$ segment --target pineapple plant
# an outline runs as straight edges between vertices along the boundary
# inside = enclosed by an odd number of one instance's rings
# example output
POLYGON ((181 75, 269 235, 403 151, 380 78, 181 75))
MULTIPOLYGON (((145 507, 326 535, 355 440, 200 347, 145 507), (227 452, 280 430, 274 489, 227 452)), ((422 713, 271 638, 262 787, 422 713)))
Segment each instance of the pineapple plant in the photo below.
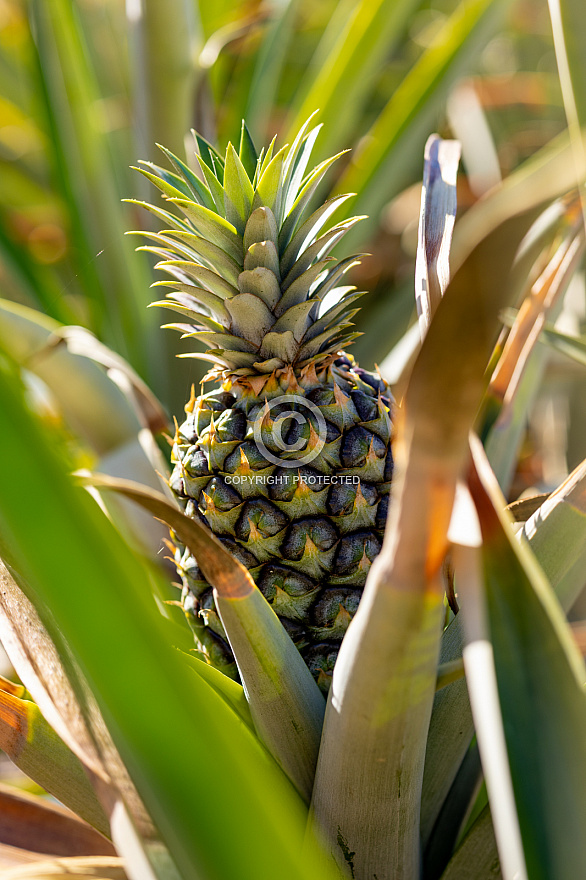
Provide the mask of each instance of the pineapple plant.
MULTIPOLYGON (((393 421, 394 473, 390 488, 390 398, 384 381, 361 371, 348 354, 355 292, 342 286, 350 264, 327 262, 326 237, 346 230, 326 225, 341 201, 286 223, 326 166, 306 174, 313 135, 308 125, 261 185, 275 154, 257 156, 245 130, 238 149, 221 156, 199 138, 204 183, 177 161, 176 173, 145 167, 187 220, 154 207, 167 229, 152 235, 155 250, 173 279, 167 303, 184 315, 179 329, 206 346, 215 389, 192 399, 174 440, 173 504, 161 494, 157 474, 167 470, 148 431, 160 431, 164 415, 128 364, 73 326, 77 312, 52 321, 16 304, 0 302, 0 556, 0 633, 24 686, 0 678, 0 746, 28 775, 97 829, 94 836, 64 815, 57 859, 10 870, 5 876, 180 880, 464 880, 576 880, 586 862, 586 709, 583 660, 562 615, 583 589, 586 463, 549 496, 514 506, 522 537, 515 537, 495 476, 506 494, 505 446, 514 450, 528 401, 509 419, 514 386, 503 377, 523 373, 526 351, 495 348, 503 308, 516 302, 521 277, 525 302, 511 340, 531 336, 579 265, 584 239, 574 206, 560 201, 525 238, 541 209, 585 179, 586 167, 558 140, 457 220, 450 277, 447 264, 457 180, 446 141, 426 151, 415 297, 427 299, 422 346, 407 384, 399 383, 393 421), (204 658, 234 676, 233 651, 244 687, 193 655, 191 635, 173 606, 166 572, 152 564, 160 544, 158 533, 149 551, 128 541, 133 511, 111 522, 55 456, 55 433, 36 418, 20 384, 21 371, 48 384, 74 432, 81 432, 101 473, 126 476, 101 483, 135 499, 175 531, 173 552, 184 582, 183 603, 204 658), (451 548, 459 610, 455 617, 445 608, 441 564, 451 548), (288 276, 304 254, 310 261, 294 282, 288 276), (469 434, 476 424, 490 462, 469 434), (381 545, 387 498, 392 498, 385 538, 381 545), (487 381, 498 358, 501 382, 487 381), (477 794, 482 772, 489 792, 477 794)), ((345 170, 340 188, 359 192, 360 210, 373 216, 399 187, 401 143, 415 156, 420 122, 462 49, 478 54, 475 29, 494 2, 459 6, 370 130, 365 132, 361 162, 345 170)), ((44 16, 64 32, 53 61, 77 90, 73 115, 77 138, 64 154, 79 155, 89 184, 70 223, 94 215, 111 239, 119 205, 108 208, 107 167, 92 160, 105 135, 81 109, 95 105, 76 54, 69 3, 32 4, 39 52, 53 51, 44 16)), ((337 80, 334 96, 322 101, 320 77, 304 103, 300 118, 323 106, 329 153, 347 142, 352 97, 370 81, 348 41, 357 41, 373 70, 388 35, 380 16, 396 19, 396 5, 360 3, 345 40, 331 40, 327 69, 337 80)), ((166 368, 133 312, 146 285, 126 276, 134 256, 114 247, 103 253, 116 269, 101 290, 116 337, 121 322, 145 358, 132 363, 153 380, 166 368)), ((55 853, 55 815, 40 798, 19 800, 19 822, 12 822, 0 788, 0 861, 55 853)), ((154 65, 166 50, 177 61, 187 28, 179 2, 170 9, 146 0, 151 35, 146 60, 154 65)), ((183 94, 158 66, 156 79, 164 110, 183 94)), ((167 118, 157 131, 181 154, 185 122, 174 135, 167 118)), ((272 53, 283 55, 282 31, 266 29, 272 53)), ((563 336, 563 345, 583 359, 583 342, 563 336)), ((65 306, 49 286, 40 303, 65 306)), ((241 112, 222 103, 224 127, 241 112)), ((374 103, 354 100, 371 124, 374 103)), ((192 47, 184 40, 186 76, 192 71, 192 47)), ((100 236, 79 261, 102 250, 100 236)), ((572 632, 583 649, 583 625, 572 632)))
MULTIPOLYGON (((154 303, 182 314, 184 323, 166 325, 207 346, 205 352, 191 355, 212 362, 204 382, 214 381, 214 388, 187 402, 185 420, 176 428, 170 486, 188 515, 202 520, 249 570, 303 656, 322 691, 327 692, 341 641, 357 608, 370 566, 381 548, 392 470, 390 389, 382 377, 360 368, 344 350, 356 337, 351 324, 361 292, 342 282, 359 257, 332 258, 331 251, 360 218, 354 217, 322 230, 348 196, 335 196, 310 213, 307 205, 336 156, 307 171, 311 154, 320 126, 311 129, 309 119, 291 145, 275 151, 275 140, 258 155, 243 121, 238 153, 230 143, 223 158, 197 134, 203 183, 177 157, 165 150, 178 173, 171 173, 150 164, 143 172, 186 217, 182 220, 153 206, 149 207, 171 227, 151 236, 157 243, 147 248, 162 258, 156 267, 173 277, 156 284, 171 289, 165 300, 154 303)), ((183 585, 182 602, 201 652, 209 662, 234 677, 235 661, 211 592, 190 550, 177 542, 173 554, 183 585)))
MULTIPOLYGON (((533 501, 516 512, 548 578, 513 534, 494 475, 476 439, 469 448, 469 430, 485 392, 484 376, 502 306, 513 295, 512 268, 518 244, 544 200, 536 195, 487 232, 465 257, 437 303, 394 425, 395 464, 385 541, 367 576, 363 597, 340 648, 326 705, 323 669, 314 677, 269 605, 282 612, 257 570, 286 563, 259 560, 234 526, 234 538, 218 528, 209 508, 216 479, 239 486, 252 460, 245 438, 220 436, 219 458, 240 451, 241 471, 218 467, 215 445, 222 417, 244 421, 264 459, 268 477, 298 475, 294 491, 312 489, 312 476, 352 478, 351 487, 373 482, 379 493, 387 487, 345 467, 327 470, 319 457, 333 441, 319 424, 332 421, 341 392, 360 414, 358 391, 390 413, 387 392, 336 347, 313 365, 325 382, 315 399, 298 378, 293 395, 276 374, 295 377, 295 362, 263 374, 249 366, 231 367, 222 347, 207 355, 224 387, 188 402, 187 425, 177 428, 173 485, 185 513, 158 492, 127 480, 91 478, 92 485, 111 487, 135 499, 174 529, 187 549, 177 548, 180 565, 192 551, 213 589, 214 605, 197 595, 201 645, 213 632, 215 611, 222 615, 245 687, 180 648, 181 634, 144 589, 153 575, 92 500, 75 486, 29 411, 12 368, 0 362, 0 399, 7 419, 1 439, 1 494, 0 632, 37 706, 18 685, 0 679, 0 743, 18 764, 112 841, 123 862, 101 841, 95 862, 68 860, 57 871, 98 870, 105 877, 155 876, 158 880, 284 877, 290 880, 413 880, 485 880, 489 876, 574 879, 586 859, 583 840, 586 707, 582 685, 583 666, 553 593, 567 609, 582 589, 584 464, 543 504, 533 501), (460 610, 446 628, 440 565, 452 545, 460 610), (205 483, 195 503, 180 483, 198 443, 210 473, 191 475, 205 483), (249 411, 231 388, 276 384, 275 397, 257 392, 249 411), (477 794, 480 775, 475 729, 491 804, 477 794), (465 515, 450 519, 456 484, 469 468, 456 505, 465 515), (471 288, 478 299, 478 322, 465 319, 471 288), (561 522, 570 539, 563 555, 556 552, 561 522), (189 744, 189 761, 177 756, 177 743, 189 744), (526 749, 526 737, 536 730, 534 749, 526 749), (246 549, 260 565, 244 566, 246 549), (285 409, 270 408, 281 395, 285 409), (315 460, 300 463, 303 450, 315 460), (577 808, 563 812, 570 797, 577 808)), ((24 339, 29 351, 63 355, 59 377, 80 371, 80 336, 38 321, 27 310, 4 308, 5 349, 24 339), (73 343, 69 351, 55 346, 56 335, 73 343)), ((548 258, 561 290, 577 264, 559 257, 581 251, 583 237, 573 203, 560 207, 546 236, 538 223, 539 260, 548 258)), ((432 136, 426 162, 422 231, 449 216, 449 162, 432 136)), ((164 263, 176 264, 169 242, 201 238, 166 213, 174 232, 152 234, 164 263)), ((127 367, 128 407, 139 399, 143 418, 127 427, 142 434, 152 403, 127 367)), ((110 367, 109 383, 124 364, 93 344, 84 357, 110 367)), ((567 156, 555 156, 555 188, 572 186, 567 156)), ((340 431, 340 446, 357 426, 379 437, 380 425, 364 418, 340 431)), ((425 256, 425 277, 433 283, 444 274, 431 249, 425 256)), ((260 500, 280 508, 271 488, 291 489, 289 482, 274 479, 260 500)), ((86 379, 92 392, 106 376, 94 362, 86 379)), ((164 171, 167 196, 182 182, 164 171)), ((203 277, 203 260, 189 259, 190 270, 203 277)), ((43 370, 43 361, 20 353, 19 358, 43 370)), ((296 511, 289 529, 312 518, 296 511)), ((74 828, 64 856, 80 844, 74 828)), ((434 245, 448 251, 450 229, 434 245)), ((536 253, 529 247, 524 254, 529 269, 536 253)), ((182 305, 182 288, 168 300, 182 305)), ((291 633, 291 617, 280 616, 291 633)))

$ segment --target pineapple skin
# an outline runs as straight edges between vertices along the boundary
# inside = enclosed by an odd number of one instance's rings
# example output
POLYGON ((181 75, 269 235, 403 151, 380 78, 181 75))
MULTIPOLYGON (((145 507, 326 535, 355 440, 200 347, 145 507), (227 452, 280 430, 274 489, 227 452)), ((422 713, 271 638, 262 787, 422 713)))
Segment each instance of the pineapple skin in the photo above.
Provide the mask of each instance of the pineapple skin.
MULTIPOLYGON (((247 568, 300 651, 321 689, 327 693, 340 643, 357 608, 369 568, 380 549, 386 520, 392 465, 389 387, 380 377, 359 368, 350 356, 340 353, 326 369, 309 371, 297 381, 292 373, 268 383, 259 397, 245 380, 226 382, 217 389, 189 402, 185 421, 178 427, 173 448, 174 469, 169 483, 188 516, 200 518, 247 568), (288 446, 303 439, 302 450, 286 452, 276 446, 266 417, 262 436, 268 450, 282 457, 281 466, 266 459, 255 443, 254 429, 272 399, 292 399, 291 405, 282 401, 270 417, 295 408, 304 418, 300 426, 295 421, 283 435, 288 446), (319 427, 310 409, 303 406, 302 398, 319 408, 326 425, 325 443, 309 464, 290 467, 308 450, 319 427)), ((174 559, 183 584, 182 604, 193 631, 197 647, 206 660, 235 679, 237 674, 234 658, 215 607, 212 590, 189 551, 176 542, 174 559)))

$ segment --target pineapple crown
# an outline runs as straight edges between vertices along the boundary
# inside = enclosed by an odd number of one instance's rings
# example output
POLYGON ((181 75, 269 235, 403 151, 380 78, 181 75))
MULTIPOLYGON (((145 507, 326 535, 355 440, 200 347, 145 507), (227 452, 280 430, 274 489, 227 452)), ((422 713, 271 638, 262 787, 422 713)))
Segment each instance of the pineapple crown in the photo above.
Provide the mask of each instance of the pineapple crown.
POLYGON ((169 227, 159 233, 141 232, 157 244, 140 247, 162 258, 156 267, 173 278, 152 285, 172 288, 165 300, 150 304, 168 308, 186 317, 188 322, 163 325, 203 342, 207 352, 179 355, 211 361, 216 375, 267 375, 292 368, 298 371, 332 363, 338 352, 361 334, 351 331, 356 299, 364 294, 354 287, 339 285, 348 269, 360 262, 359 255, 336 260, 329 253, 360 217, 352 217, 322 232, 329 219, 349 195, 332 197, 306 218, 308 204, 328 169, 343 153, 332 157, 306 172, 320 125, 310 129, 311 116, 292 143, 275 152, 275 140, 258 154, 243 120, 238 153, 230 142, 223 157, 202 137, 193 131, 198 149, 197 157, 203 180, 166 148, 160 147, 176 170, 176 174, 147 161, 138 170, 161 190, 165 199, 180 209, 185 219, 148 203, 132 201, 151 211, 169 227))

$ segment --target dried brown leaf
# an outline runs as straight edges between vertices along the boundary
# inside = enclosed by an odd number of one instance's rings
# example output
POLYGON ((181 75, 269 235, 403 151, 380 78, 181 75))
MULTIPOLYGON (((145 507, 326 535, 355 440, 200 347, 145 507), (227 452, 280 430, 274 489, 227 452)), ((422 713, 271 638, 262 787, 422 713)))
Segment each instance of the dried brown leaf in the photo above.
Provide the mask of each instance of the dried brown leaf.
POLYGON ((507 421, 511 405, 530 355, 536 344, 547 317, 560 301, 582 258, 584 250, 584 235, 581 229, 577 234, 569 236, 556 250, 547 266, 534 283, 520 308, 490 383, 490 393, 504 405, 498 420, 507 421))
POLYGON ((43 798, 14 789, 0 784, 0 843, 48 855, 74 856, 81 855, 115 855, 115 850, 105 838, 67 809, 43 798))

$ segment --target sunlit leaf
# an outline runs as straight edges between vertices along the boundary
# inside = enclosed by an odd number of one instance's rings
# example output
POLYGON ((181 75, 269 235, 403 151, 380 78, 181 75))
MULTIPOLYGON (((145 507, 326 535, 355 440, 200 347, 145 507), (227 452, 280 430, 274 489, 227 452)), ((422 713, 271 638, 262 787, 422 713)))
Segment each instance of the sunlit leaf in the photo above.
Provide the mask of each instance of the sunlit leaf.
POLYGON ((48 5, 36 0, 30 5, 38 62, 39 93, 45 103, 45 109, 51 125, 64 195, 71 210, 77 242, 81 247, 80 270, 100 308, 94 318, 102 323, 111 343, 115 341, 135 367, 148 374, 157 361, 161 343, 157 337, 150 340, 151 356, 146 362, 143 343, 144 335, 153 329, 144 311, 148 283, 143 268, 124 239, 124 230, 107 136, 100 128, 97 107, 99 90, 89 54, 84 47, 84 37, 72 0, 60 0, 48 5), (102 260, 95 262, 97 252, 103 252, 102 260))
MULTIPOLYGON (((100 459, 95 465, 101 472, 115 474, 121 473, 159 489, 163 486, 161 475, 168 473, 168 466, 152 435, 168 428, 167 416, 158 400, 127 362, 83 327, 62 326, 39 312, 0 299, 0 344, 26 370, 37 375, 47 387, 69 430, 100 459)), ((109 508, 111 514, 130 540, 144 553, 153 557, 158 553, 163 533, 160 527, 134 507, 114 502, 109 508)))
MULTIPOLYGON (((167 417, 160 404, 145 384, 125 361, 101 343, 88 331, 80 327, 64 327, 39 313, 13 303, 0 300, 0 339, 4 348, 25 368, 37 374, 50 389, 71 428, 99 454, 106 456, 136 441, 142 425, 150 431, 158 432, 168 427, 167 417), (106 375, 101 365, 109 371, 106 375)), ((146 439, 141 457, 146 456, 154 467, 163 472, 167 469, 162 457, 146 445, 146 439)), ((127 460, 128 474, 133 470, 132 463, 127 460)))
POLYGON ((279 0, 273 4, 271 20, 266 27, 263 42, 258 54, 252 79, 247 95, 247 103, 244 115, 248 125, 255 136, 264 136, 271 108, 285 61, 287 45, 293 35, 295 18, 299 10, 298 0, 279 0))
POLYGON ((586 463, 582 462, 572 473, 538 508, 527 520, 523 529, 523 533, 555 591, 564 611, 569 611, 584 586, 584 577, 586 549, 586 463))
POLYGON ((423 183, 417 257, 415 275, 415 298, 423 337, 449 281, 449 256, 456 211, 456 181, 461 148, 459 142, 442 140, 435 134, 428 139, 425 149, 423 183))
POLYGON ((484 375, 499 328, 499 305, 516 295, 518 282, 511 270, 518 246, 532 221, 530 212, 498 225, 470 254, 453 276, 428 331, 415 364, 396 424, 395 467, 386 542, 366 585, 364 599, 344 641, 333 676, 313 799, 315 814, 327 834, 330 850, 344 866, 346 852, 354 852, 353 864, 375 872, 377 863, 393 864, 397 877, 410 876, 419 869, 419 806, 425 751, 423 744, 435 689, 435 668, 439 647, 440 569, 448 547, 448 532, 456 486, 468 454, 468 435, 484 392, 484 375), (397 665, 396 651, 411 670, 417 669, 418 701, 409 700, 411 681, 406 668, 397 665), (395 704, 403 709, 389 718, 379 703, 388 704, 389 688, 397 688, 395 704), (402 767, 400 778, 407 779, 411 798, 398 797, 396 763, 402 767), (346 757, 350 749, 364 757, 348 766, 346 757), (403 626, 394 636, 389 627, 399 619, 403 626), (373 709, 378 720, 375 737, 371 729, 373 709), (385 773, 376 759, 385 753, 385 773), (368 779, 368 799, 361 794, 368 779))
MULTIPOLYGON (((519 214, 539 202, 545 204, 579 187, 586 176, 586 160, 574 162, 568 134, 563 132, 517 168, 500 184, 488 192, 472 206, 455 228, 452 247, 452 268, 457 268, 488 231, 511 216, 519 214)), ((551 206, 549 213, 544 219, 552 225, 556 224, 564 210, 564 204, 560 202, 551 206)))
POLYGON ((89 728, 91 721, 83 716, 79 702, 85 695, 84 685, 81 681, 79 674, 62 642, 55 644, 34 607, 15 581, 6 565, 0 561, 0 583, 2 588, 0 596, 0 637, 13 666, 35 700, 49 724, 89 769, 107 784, 108 776, 89 728))
POLYGON ((583 338, 569 335, 558 330, 550 324, 545 323, 542 336, 542 340, 548 344, 554 349, 570 358, 581 365, 586 366, 586 342, 583 338))

